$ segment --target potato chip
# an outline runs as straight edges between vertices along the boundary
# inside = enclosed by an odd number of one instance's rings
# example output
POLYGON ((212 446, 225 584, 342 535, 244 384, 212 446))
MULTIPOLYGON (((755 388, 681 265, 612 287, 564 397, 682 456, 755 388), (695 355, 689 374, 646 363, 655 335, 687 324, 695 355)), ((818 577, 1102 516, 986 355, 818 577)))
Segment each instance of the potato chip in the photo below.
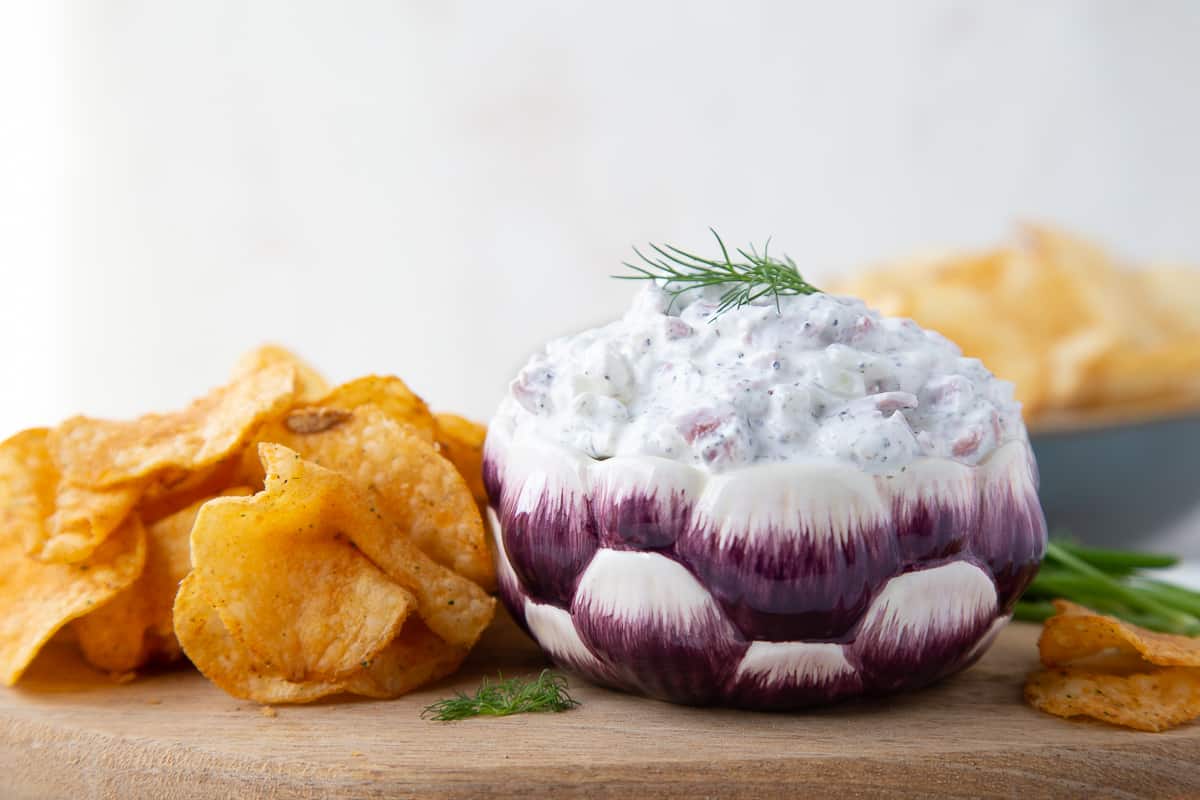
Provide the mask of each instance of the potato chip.
POLYGON ((441 454, 451 462, 463 477, 477 503, 486 507, 489 500, 483 481, 483 449, 487 431, 485 426, 454 414, 440 413, 435 416, 437 427, 437 440, 441 454))
POLYGON ((391 579, 415 595, 420 616, 433 632, 452 645, 472 646, 493 618, 495 602, 478 584, 427 556, 412 533, 419 530, 428 542, 430 533, 447 537, 442 544, 473 541, 462 534, 463 527, 475 535, 469 523, 479 515, 459 474, 427 444, 368 405, 355 412, 354 418, 335 430, 349 431, 360 450, 342 451, 342 441, 330 432, 307 437, 301 444, 317 455, 312 461, 338 461, 339 474, 348 484, 337 494, 332 513, 345 522, 343 529, 361 551, 391 579), (354 487, 375 487, 375 491, 363 491, 354 487))
POLYGON ((270 365, 281 364, 289 365, 294 369, 296 378, 295 395, 296 401, 302 403, 315 402, 329 391, 328 383, 320 373, 307 362, 294 353, 278 345, 266 344, 244 354, 235 367, 232 378, 237 381, 270 365))
POLYGON ((320 407, 352 411, 368 403, 378 408, 393 421, 409 426, 420 438, 431 443, 435 440, 437 425, 430 411, 422 399, 410 390, 402 380, 394 376, 366 376, 336 387, 316 404, 320 407))
POLYGON ((1146 295, 1146 300, 1170 327, 1173 336, 1200 336, 1200 305, 1195 301, 1200 295, 1200 269, 1177 267, 1159 267, 1143 271, 1140 276, 1146 295))
POLYGON ((363 667, 342 681, 313 680, 302 682, 287 681, 270 668, 263 666, 250 651, 235 640, 224 627, 217 612, 207 602, 200 590, 195 575, 190 575, 183 581, 175 601, 175 615, 179 639, 187 656, 202 674, 233 696, 265 704, 306 703, 328 696, 348 692, 378 699, 392 699, 452 673, 460 666, 467 651, 444 644, 414 616, 406 622, 399 636, 363 667))
POLYGON ((966 355, 979 358, 998 376, 1013 381, 1027 421, 1035 427, 1070 425, 1073 419, 1083 421, 1130 419, 1200 407, 1200 307, 1194 299, 1200 292, 1200 269, 1125 269, 1094 244, 1047 226, 1027 225, 1019 245, 976 254, 943 255, 890 264, 832 287, 837 292, 856 295, 889 314, 909 317, 959 343, 966 355))
POLYGON ((1099 614, 1079 605, 1063 600, 1056 600, 1054 604, 1059 614, 1046 620, 1039 642, 1039 651, 1043 663, 1048 666, 1061 666, 1109 651, 1136 655, 1148 663, 1161 666, 1200 667, 1200 638, 1154 632, 1109 616, 1099 614))
POLYGON ((166 415, 150 414, 131 422, 110 421, 79 417, 72 418, 50 433, 48 447, 65 480, 99 489, 152 477, 175 470, 191 472, 219 462, 241 448, 265 419, 281 416, 292 403, 296 381, 294 368, 288 363, 269 364, 200 399, 182 411, 166 415))
MULTIPOLYGON (((46 642, 63 626, 106 602, 135 581, 142 570, 145 558, 145 533, 138 516, 130 515, 120 527, 102 543, 88 560, 80 564, 46 563, 27 557, 16 527, 10 524, 7 503, 0 503, 0 589, 0 682, 13 685, 46 642)), ((8 482, 0 479, 0 496, 8 491, 8 482)), ((7 474, 11 465, 0 466, 0 475, 7 474)), ((9 459, 8 451, 0 452, 0 462, 9 459)))
POLYGON ((344 689, 356 694, 379 699, 392 699, 412 691, 421 686, 447 676, 456 671, 468 653, 468 648, 448 644, 430 631, 420 619, 414 616, 408 620, 395 640, 372 659, 369 665, 344 681, 344 689))
POLYGON ((85 560, 126 518, 140 499, 142 492, 141 486, 137 484, 120 485, 105 489, 94 489, 60 481, 56 492, 55 507, 44 528, 47 537, 40 542, 26 541, 26 552, 45 561, 71 563, 85 560))
POLYGON ((413 596, 384 575, 357 547, 357 526, 373 520, 366 508, 370 504, 340 475, 307 462, 282 446, 265 444, 259 447, 268 474, 264 491, 249 498, 219 498, 202 506, 191 533, 192 559, 200 590, 216 609, 227 631, 266 665, 288 681, 335 680, 355 671, 392 641, 414 605, 413 596), (361 505, 363 514, 347 515, 342 509, 361 505))
POLYGON ((202 674, 230 695, 262 703, 304 703, 343 691, 340 683, 329 681, 290 682, 261 666, 251 652, 233 638, 224 627, 219 616, 200 591, 196 575, 192 573, 182 583, 174 603, 174 618, 178 639, 187 657, 202 674))
POLYGON ((16 531, 26 553, 43 560, 57 562, 77 562, 85 559, 125 520, 137 501, 140 491, 136 486, 116 487, 106 490, 95 490, 65 482, 54 465, 47 444, 50 432, 45 429, 33 429, 21 433, 0 444, 0 480, 7 488, 2 501, 7 510, 6 523, 16 531))
MULTIPOLYGON (((175 596, 181 582, 190 570, 190 533, 196 517, 206 499, 146 527, 146 556, 144 569, 137 580, 107 603, 73 623, 83 655, 95 667, 112 672, 125 672, 137 669, 149 662, 165 663, 175 660, 180 654, 174 631, 172 612, 175 596)), ((222 496, 246 496, 253 493, 249 489, 236 488, 225 492, 222 496)))
MULTIPOLYGON (((487 544, 480 512, 461 474, 428 443, 372 405, 356 408, 347 420, 311 434, 295 433, 281 426, 271 426, 269 434, 274 441, 298 452, 304 458, 346 475, 355 486, 371 495, 383 518, 406 534, 399 538, 411 542, 432 560, 485 587, 494 584, 494 567, 487 544)), ((379 566, 395 578, 389 566, 378 561, 379 566)), ((483 619, 483 606, 472 604, 483 619)), ((461 599, 465 589, 450 591, 461 599)), ((411 581, 401 583, 412 590, 411 581)), ((461 641, 447 635, 449 641, 461 641)))
POLYGON ((1144 731, 1159 732, 1200 717, 1200 668, 1162 667, 1144 673, 1124 674, 1110 674, 1075 668, 1062 668, 1036 672, 1029 677, 1025 686, 1025 697, 1030 704, 1043 711, 1062 717, 1086 716, 1109 723, 1144 731))
POLYGON ((136 508, 144 523, 148 525, 187 509, 199 502, 221 495, 231 486, 245 485, 241 478, 241 453, 195 471, 166 476, 168 480, 155 482, 144 490, 136 508))

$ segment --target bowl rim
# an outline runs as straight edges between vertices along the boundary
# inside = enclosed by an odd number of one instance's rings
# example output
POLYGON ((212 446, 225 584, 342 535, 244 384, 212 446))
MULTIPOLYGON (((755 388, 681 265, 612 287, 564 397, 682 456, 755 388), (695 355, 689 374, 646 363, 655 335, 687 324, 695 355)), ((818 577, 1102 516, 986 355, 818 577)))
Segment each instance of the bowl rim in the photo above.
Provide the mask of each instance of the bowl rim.
POLYGON ((1171 409, 1161 409, 1151 412, 1139 407, 1111 408, 1057 412, 1037 417, 1032 423, 1026 422, 1029 437, 1031 441, 1043 441, 1053 438, 1070 438, 1081 437, 1100 432, 1167 426, 1181 423, 1200 422, 1200 408, 1189 406, 1171 409))

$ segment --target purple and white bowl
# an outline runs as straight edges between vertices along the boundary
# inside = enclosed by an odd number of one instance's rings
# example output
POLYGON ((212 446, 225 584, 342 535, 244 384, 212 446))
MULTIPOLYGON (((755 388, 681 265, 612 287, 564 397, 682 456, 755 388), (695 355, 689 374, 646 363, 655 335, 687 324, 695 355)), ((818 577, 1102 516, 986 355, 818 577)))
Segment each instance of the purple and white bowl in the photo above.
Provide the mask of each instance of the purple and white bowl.
POLYGON ((716 475, 665 458, 634 456, 595 460, 551 441, 510 441, 497 431, 487 441, 485 468, 498 561, 501 597, 513 615, 555 662, 598 683, 679 703, 786 709, 923 686, 972 664, 1010 617, 1012 606, 1035 573, 1044 551, 1046 528, 1037 496, 1036 468, 1026 441, 1009 441, 976 466, 928 457, 891 474, 869 474, 850 466, 825 463, 765 464, 716 475))
POLYGON ((489 430, 484 462, 503 598, 514 616, 556 662, 599 683, 682 703, 784 709, 925 685, 966 666, 982 653, 1035 573, 1045 548, 1046 526, 1037 495, 1037 470, 1012 388, 946 339, 907 320, 884 317, 854 299, 820 294, 767 299, 721 312, 719 291, 673 299, 653 285, 638 295, 626 314, 608 325, 549 342, 517 375, 489 430))

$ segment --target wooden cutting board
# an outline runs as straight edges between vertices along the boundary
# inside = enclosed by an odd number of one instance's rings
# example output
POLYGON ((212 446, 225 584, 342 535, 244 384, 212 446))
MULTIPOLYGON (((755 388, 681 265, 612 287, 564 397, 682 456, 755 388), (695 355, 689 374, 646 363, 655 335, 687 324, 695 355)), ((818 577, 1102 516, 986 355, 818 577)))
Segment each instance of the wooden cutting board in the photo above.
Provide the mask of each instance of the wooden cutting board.
POLYGON ((771 714, 679 707, 613 692, 573 680, 574 693, 583 705, 572 712, 438 723, 420 719, 420 708, 456 689, 472 690, 484 674, 518 675, 536 671, 545 663, 534 645, 505 617, 497 622, 458 677, 395 702, 340 700, 264 712, 256 705, 231 698, 190 670, 166 672, 119 685, 90 671, 64 648, 45 654, 18 690, 0 690, 0 797, 90 798, 497 796, 502 797, 839 797, 1133 797, 1200 796, 1200 724, 1161 734, 1139 733, 1045 716, 1022 704, 1020 683, 1035 661, 1035 626, 1011 625, 978 666, 927 691, 803 713, 771 714))

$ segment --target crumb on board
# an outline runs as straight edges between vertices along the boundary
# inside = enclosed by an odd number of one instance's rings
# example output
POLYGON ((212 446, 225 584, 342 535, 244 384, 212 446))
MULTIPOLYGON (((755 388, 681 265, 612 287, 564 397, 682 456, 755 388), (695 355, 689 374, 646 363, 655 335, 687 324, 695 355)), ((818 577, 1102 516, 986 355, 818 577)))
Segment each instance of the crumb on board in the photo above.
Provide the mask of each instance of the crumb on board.
POLYGON ((158 698, 150 698, 145 702, 149 705, 162 705, 162 700, 158 698))
POLYGON ((262 716, 270 718, 274 718, 277 716, 277 712, 274 707, 268 705, 264 705, 259 707, 259 712, 262 716))

